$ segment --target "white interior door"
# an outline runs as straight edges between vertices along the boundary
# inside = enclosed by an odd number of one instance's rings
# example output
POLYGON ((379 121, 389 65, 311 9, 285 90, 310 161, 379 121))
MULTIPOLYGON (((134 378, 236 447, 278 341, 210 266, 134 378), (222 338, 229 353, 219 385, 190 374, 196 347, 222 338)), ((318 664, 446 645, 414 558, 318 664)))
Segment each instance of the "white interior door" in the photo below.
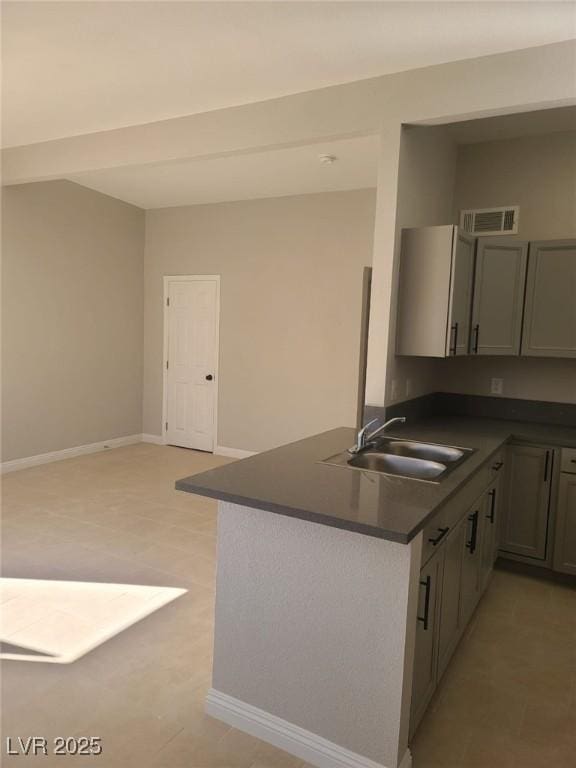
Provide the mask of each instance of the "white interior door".
POLYGON ((165 442, 172 445, 207 451, 214 451, 216 440, 217 370, 218 352, 219 282, 217 278, 166 278, 166 301, 165 418, 165 442))

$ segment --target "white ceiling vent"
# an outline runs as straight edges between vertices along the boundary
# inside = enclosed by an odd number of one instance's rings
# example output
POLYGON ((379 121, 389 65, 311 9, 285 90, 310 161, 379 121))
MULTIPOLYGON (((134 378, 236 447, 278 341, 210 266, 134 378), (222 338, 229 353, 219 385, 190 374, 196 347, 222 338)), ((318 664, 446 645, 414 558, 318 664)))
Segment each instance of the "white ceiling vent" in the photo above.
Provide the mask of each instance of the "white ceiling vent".
POLYGON ((518 234, 519 206, 508 206, 501 207, 478 209, 462 210, 460 216, 460 228, 464 231, 478 236, 518 234))

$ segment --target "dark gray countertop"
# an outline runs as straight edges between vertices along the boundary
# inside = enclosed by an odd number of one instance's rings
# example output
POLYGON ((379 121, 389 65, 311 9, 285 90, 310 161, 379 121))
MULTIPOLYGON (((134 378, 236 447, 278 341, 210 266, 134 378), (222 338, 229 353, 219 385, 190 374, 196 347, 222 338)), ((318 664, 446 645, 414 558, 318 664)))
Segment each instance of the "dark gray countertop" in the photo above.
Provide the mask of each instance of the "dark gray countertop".
POLYGON ((320 463, 324 459, 344 450, 355 442, 355 429, 342 427, 177 481, 175 488, 179 490, 398 542, 407 543, 425 526, 435 512, 510 438, 555 446, 576 447, 576 428, 497 420, 451 418, 421 421, 392 430, 386 434, 475 449, 474 453, 439 484, 366 472, 320 463))

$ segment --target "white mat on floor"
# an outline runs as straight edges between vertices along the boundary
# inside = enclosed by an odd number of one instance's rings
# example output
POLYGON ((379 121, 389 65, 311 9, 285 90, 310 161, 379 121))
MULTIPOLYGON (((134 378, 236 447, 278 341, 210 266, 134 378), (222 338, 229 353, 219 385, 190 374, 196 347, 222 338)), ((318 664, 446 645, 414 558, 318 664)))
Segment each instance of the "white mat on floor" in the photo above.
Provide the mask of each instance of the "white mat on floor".
POLYGON ((0 658, 24 661, 65 664, 73 662, 104 642, 188 591, 180 588, 124 584, 9 578, 0 578, 0 640, 6 647, 0 658))

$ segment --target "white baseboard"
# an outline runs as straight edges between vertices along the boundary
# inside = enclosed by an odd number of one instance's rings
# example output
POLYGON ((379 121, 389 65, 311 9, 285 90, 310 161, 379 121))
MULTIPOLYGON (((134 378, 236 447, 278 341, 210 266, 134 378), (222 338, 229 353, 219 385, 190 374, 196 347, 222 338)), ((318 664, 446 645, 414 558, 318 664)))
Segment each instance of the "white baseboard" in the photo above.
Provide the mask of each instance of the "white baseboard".
MULTIPOLYGON (((211 688, 206 697, 205 709, 207 714, 287 752, 320 768, 391 768, 342 747, 298 726, 235 698, 211 688)), ((399 768, 411 768, 412 758, 408 749, 399 768)))
POLYGON ((142 442, 154 444, 159 445, 165 445, 165 439, 160 435, 145 433, 141 435, 142 442))
POLYGON ((217 446, 214 452, 216 456, 217 455, 241 459, 249 457, 257 454, 257 451, 252 451, 234 448, 223 446, 217 446))
MULTIPOLYGON (((246 458, 256 454, 257 452, 222 446, 217 446, 213 454, 234 458, 246 458)), ((165 445, 166 443, 163 436, 149 433, 143 433, 141 437, 143 442, 159 445, 165 445)))
POLYGON ((82 455, 98 452, 110 448, 115 448, 138 443, 142 441, 142 434, 136 434, 128 436, 121 437, 46 453, 12 460, 4 462, 0 465, 2 474, 18 470, 67 459, 82 455))

